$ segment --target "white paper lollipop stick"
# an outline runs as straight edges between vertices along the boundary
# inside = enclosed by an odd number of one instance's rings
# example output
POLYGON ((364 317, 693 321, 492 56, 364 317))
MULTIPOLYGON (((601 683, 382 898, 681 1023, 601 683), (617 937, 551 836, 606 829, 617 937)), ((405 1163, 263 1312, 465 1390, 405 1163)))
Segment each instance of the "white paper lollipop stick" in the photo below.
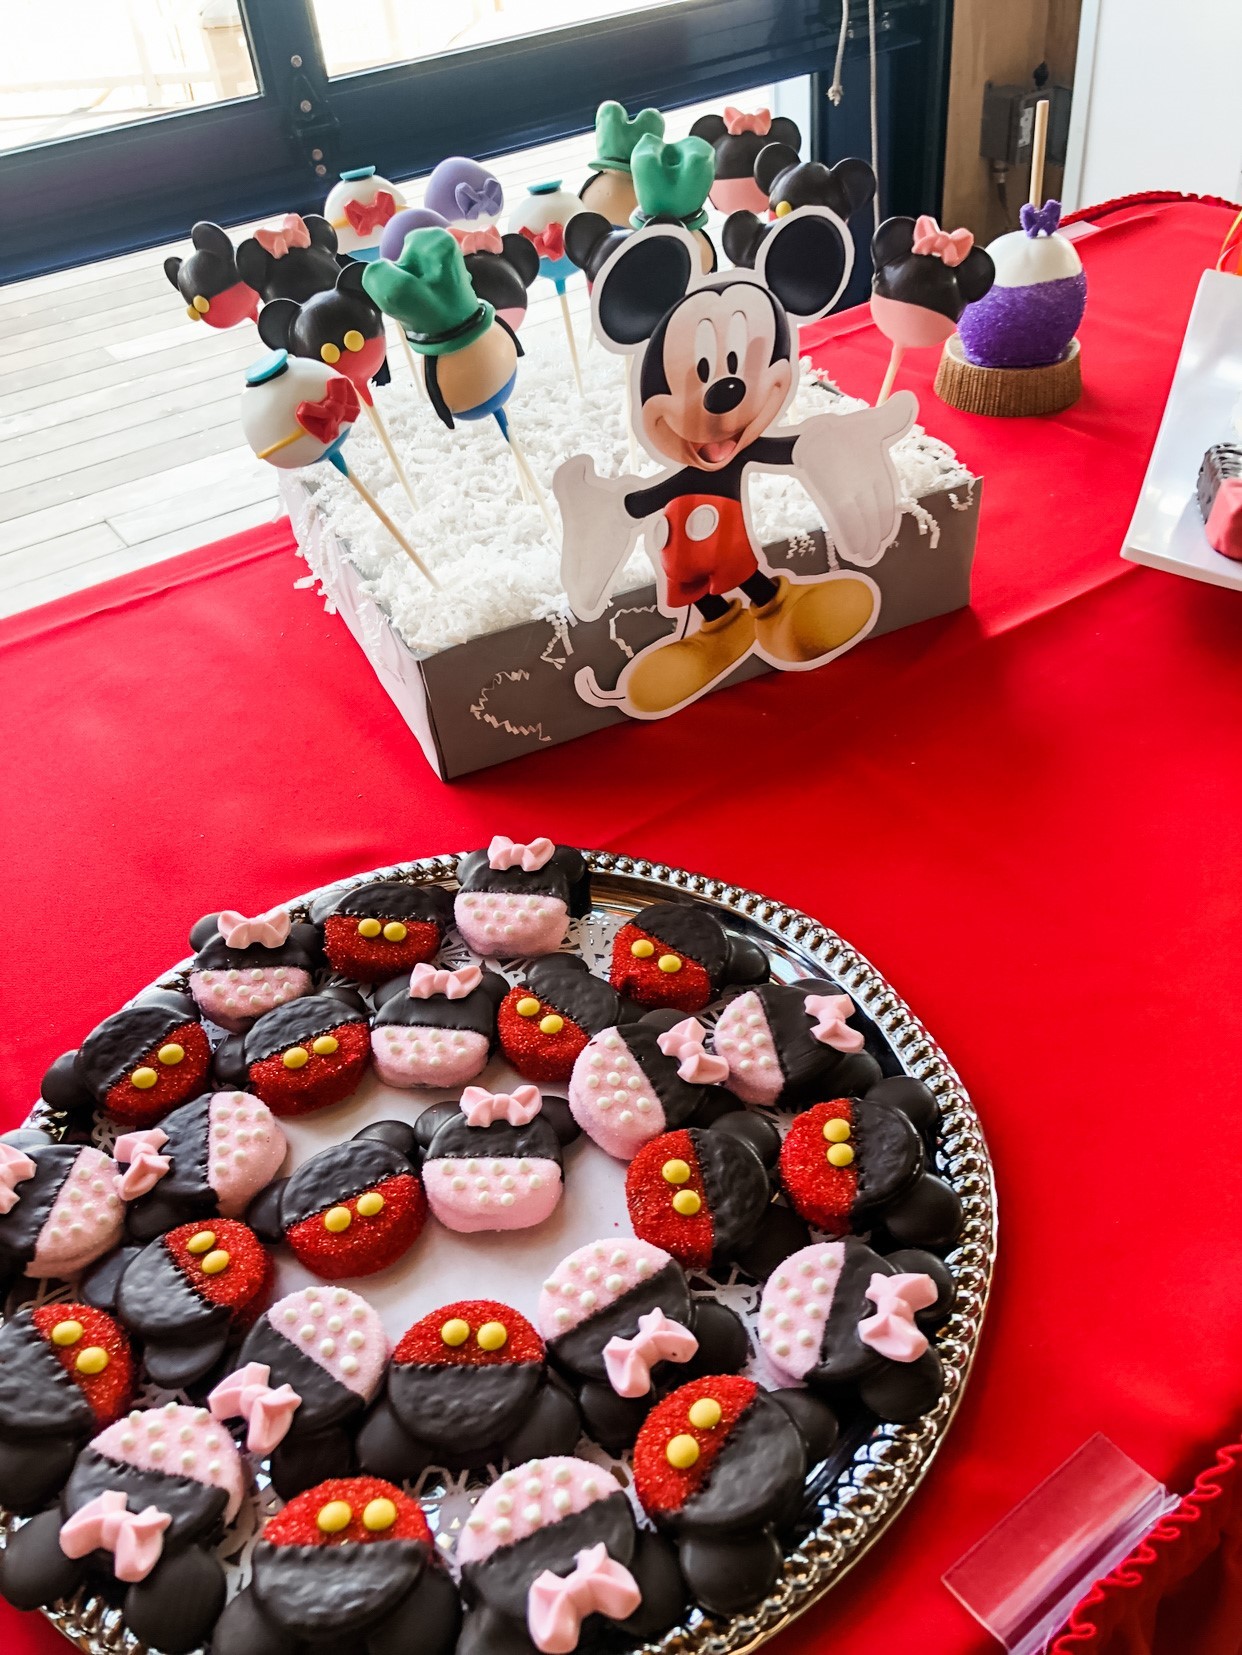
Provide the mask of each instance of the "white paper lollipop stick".
POLYGON ((904 353, 905 347, 901 344, 894 341, 888 365, 876 403, 877 407, 885 403, 891 393, 904 353))
POLYGON ((1043 193, 1043 184, 1050 103, 1048 99, 1040 99, 1035 106, 1032 145, 1032 157, 1029 201, 1036 209, 1042 205, 1043 193))
POLYGON ((396 542, 409 557, 432 586, 439 589, 439 583, 401 531, 367 488, 352 470, 344 470, 343 474, 396 542))
POLYGON ((423 400, 427 400, 427 394, 424 379, 416 357, 402 328, 398 323, 397 332, 413 379, 418 393, 423 400))
POLYGON ((565 330, 568 342, 576 384, 580 396, 584 395, 584 390, 575 334, 566 289, 562 284, 558 289, 565 330))
POLYGON ((413 509, 417 512, 419 508, 412 486, 393 444, 390 434, 377 405, 373 402, 362 404, 366 409, 381 444, 413 509))
POLYGON ((558 529, 552 516, 545 496, 524 452, 513 431, 511 422, 506 421, 503 428, 516 464, 523 475, 533 494, 555 543, 558 538, 558 529))

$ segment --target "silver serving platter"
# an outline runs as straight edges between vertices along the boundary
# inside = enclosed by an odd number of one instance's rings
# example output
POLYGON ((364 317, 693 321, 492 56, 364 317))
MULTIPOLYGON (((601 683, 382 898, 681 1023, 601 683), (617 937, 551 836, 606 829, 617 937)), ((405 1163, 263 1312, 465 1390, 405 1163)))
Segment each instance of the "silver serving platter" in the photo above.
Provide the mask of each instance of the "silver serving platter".
MULTIPOLYGON (((766 1643, 827 1593, 882 1535, 925 1478, 960 1402, 977 1347, 991 1283, 997 1240, 996 1195, 990 1157, 977 1114, 958 1076, 928 1032, 872 964, 820 921, 767 897, 691 872, 612 853, 586 852, 593 878, 593 914, 571 926, 571 944, 598 969, 612 934, 627 917, 653 901, 688 898, 720 910, 730 927, 759 941, 769 953, 777 980, 827 974, 840 984, 877 1026, 904 1071, 928 1085, 938 1098, 942 1117, 934 1167, 959 1193, 966 1216, 960 1242, 946 1257, 958 1287, 955 1311, 935 1340, 945 1373, 945 1390, 935 1407, 911 1425, 878 1424, 846 1434, 831 1458, 808 1478, 804 1531, 770 1595, 751 1613, 725 1621, 695 1611, 655 1643, 644 1645, 639 1655, 745 1655, 766 1643)), ((75 1646, 91 1655, 141 1655, 142 1647, 124 1627, 114 1604, 85 1590, 43 1613, 75 1646)), ((446 1550, 480 1484, 477 1478, 452 1478, 432 1470, 432 1484, 417 1486, 446 1550)), ((417 860, 358 875, 292 900, 288 905, 300 918, 319 895, 384 877, 453 886, 457 856, 417 860)), ((264 1519, 277 1505, 260 1470, 254 1500, 220 1553, 230 1570, 241 1572, 264 1519)), ((735 1308, 755 1310, 758 1289, 739 1286, 734 1274, 723 1280, 695 1277, 696 1291, 725 1297, 735 1308)), ((64 1121, 40 1101, 29 1123, 60 1131, 64 1121)), ((189 962, 184 961, 150 987, 185 984, 189 962)), ((443 953, 468 957, 451 932, 443 953)), ((7 1537, 16 1520, 0 1511, 0 1533, 7 1537)), ((516 977, 523 962, 513 960, 500 969, 516 977)), ((109 1124, 100 1122, 96 1140, 109 1142, 109 1124)), ((616 1473, 627 1479, 624 1463, 606 1461, 616 1473)), ((64 1287, 43 1296, 64 1298, 64 1287)))

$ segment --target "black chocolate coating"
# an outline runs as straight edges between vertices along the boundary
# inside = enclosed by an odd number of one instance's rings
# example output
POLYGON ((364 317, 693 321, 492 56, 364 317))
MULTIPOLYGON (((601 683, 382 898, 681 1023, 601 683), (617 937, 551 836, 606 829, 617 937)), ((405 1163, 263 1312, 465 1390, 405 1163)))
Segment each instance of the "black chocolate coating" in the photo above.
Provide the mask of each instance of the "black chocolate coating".
POLYGON ((590 1037, 619 1022, 623 1015, 624 1005, 622 998, 610 984, 590 973, 584 961, 578 955, 552 954, 535 959, 526 971, 519 987, 525 987, 535 996, 575 1023, 590 1037))
POLYGON ((717 1094, 714 1088, 684 1081, 679 1075, 679 1060, 663 1053, 658 1044, 659 1036, 683 1016, 662 1010, 650 1013, 635 1022, 619 1025, 617 1031, 630 1054, 639 1066, 659 1101, 664 1114, 666 1129, 682 1128, 717 1094))
POLYGON ((526 311, 528 295, 527 291, 539 273, 539 255, 530 239, 519 234, 505 234, 502 238, 502 252, 480 251, 464 255, 466 268, 477 297, 490 303, 498 310, 526 311))
MULTIPOLYGON (((31 1309, 22 1308, 0 1327, 0 1433, 19 1436, 88 1435, 94 1426, 94 1414, 83 1392, 64 1368, 47 1340, 36 1330, 31 1309)), ((0 1475, 0 1503, 8 1503, 3 1496, 3 1479, 0 1475)))
POLYGON ((423 1542, 391 1539, 348 1546, 273 1545, 261 1540, 255 1547, 252 1579, 255 1596, 264 1614, 294 1638, 319 1643, 344 1634, 361 1635, 390 1615, 417 1582, 429 1559, 423 1542))
POLYGON ((361 1413, 365 1405, 364 1398, 342 1384, 314 1359, 281 1335, 267 1314, 262 1314, 248 1332, 237 1357, 238 1369, 252 1362, 262 1363, 270 1369, 269 1386, 274 1389, 288 1382, 301 1398, 301 1404, 293 1417, 291 1434, 310 1435, 342 1423, 361 1413))
POLYGON ((257 942, 244 948, 229 948, 214 925, 217 917, 212 914, 198 923, 191 932, 191 946, 198 948, 190 967, 194 971, 240 969, 281 966, 315 972, 323 962, 318 926, 294 923, 284 944, 273 949, 257 942))
POLYGON ((446 928, 452 917, 452 896, 442 886, 427 884, 414 884, 404 881, 376 881, 357 885, 338 897, 323 899, 312 908, 312 917, 320 923, 330 915, 430 923, 446 928))
MULTIPOLYGON (((645 1281, 621 1295, 610 1304, 550 1341, 547 1346, 549 1354, 556 1364, 582 1378, 607 1384, 607 1374, 603 1358, 603 1348, 612 1337, 634 1337, 638 1330, 638 1318, 658 1307, 672 1320, 686 1327, 691 1319, 691 1298, 684 1272, 675 1261, 671 1260, 645 1281)), ((667 1364, 660 1364, 657 1372, 667 1364)))
POLYGON ((554 1129, 541 1112, 524 1126, 514 1126, 503 1120, 497 1120, 485 1127, 471 1127, 464 1113, 458 1107, 441 1120, 427 1148, 427 1159, 514 1158, 544 1159, 562 1165, 561 1142, 554 1129))
POLYGON ((116 1298, 117 1313, 126 1327, 150 1340, 177 1340, 192 1329, 206 1331, 226 1325, 232 1319, 229 1308, 203 1297, 191 1286, 161 1237, 149 1244, 128 1264, 118 1283, 116 1298))
POLYGON ((796 160, 801 144, 801 134, 795 122, 785 117, 771 119, 769 130, 765 133, 749 131, 731 134, 720 114, 708 114, 696 120, 690 130, 690 135, 702 138, 713 146, 715 154, 715 179, 732 180, 752 177, 757 159, 765 147, 777 145, 792 151, 796 160))
POLYGON ((260 312, 258 323, 261 339, 273 349, 286 349, 295 356, 321 361, 322 346, 330 345, 343 355, 348 352, 343 339, 348 332, 357 332, 368 342, 383 334, 382 314, 362 288, 363 263, 352 260, 340 269, 335 288, 316 292, 300 304, 289 298, 271 300, 260 312))
POLYGON ((635 1518, 626 1496, 619 1490, 567 1517, 559 1520, 514 1543, 497 1549, 481 1562, 467 1564, 463 1570, 463 1588, 468 1601, 480 1599, 501 1613, 525 1623, 527 1597, 531 1583, 545 1570, 564 1576, 573 1570, 577 1553, 604 1542, 610 1557, 625 1566, 632 1559, 636 1540, 635 1518))
POLYGON ((1242 478, 1242 445, 1231 443, 1219 443, 1209 448, 1204 454, 1197 480, 1197 498, 1201 515, 1206 523, 1209 518, 1219 490, 1223 483, 1242 478))
POLYGON ((907 217, 892 217, 880 225, 871 241, 874 266, 873 290, 878 296, 928 309, 956 323, 967 305, 983 297, 993 285, 996 270, 989 255, 976 245, 957 266, 951 266, 934 254, 913 253, 915 220, 907 217))
POLYGON ((594 281, 608 259, 623 243, 632 232, 625 228, 614 225, 604 216, 589 210, 575 213, 564 226, 565 252, 572 262, 583 270, 589 281, 594 281))
POLYGON ((284 1187, 281 1202, 281 1221, 286 1229, 389 1178, 412 1170, 409 1160, 394 1146, 380 1139, 360 1137, 333 1145, 315 1155, 295 1172, 284 1187))
POLYGON ((472 1367, 464 1364, 393 1363, 389 1370, 386 1395, 389 1405, 411 1437, 465 1455, 493 1444, 501 1444, 518 1427, 544 1381, 545 1370, 542 1363, 524 1362, 472 1367))
POLYGON ((159 1045, 172 1030, 186 1023, 199 1021, 198 1009, 188 997, 169 991, 159 991, 105 1019, 87 1036, 78 1052, 75 1065, 77 1075, 98 1102, 102 1102, 108 1090, 128 1072, 150 1049, 159 1045))
POLYGON ((171 256, 164 260, 165 275, 189 305, 197 295, 211 299, 226 291, 241 280, 236 263, 233 245, 227 233, 219 226, 209 221, 199 221, 192 226, 190 238, 195 251, 186 258, 171 256))
POLYGON ((713 1224, 713 1259, 730 1259, 753 1238, 762 1221, 770 1199, 770 1187, 766 1169, 754 1150, 741 1138, 714 1128, 709 1130, 690 1128, 690 1137, 703 1181, 707 1205, 713 1224))
MULTIPOLYGON (((35 1162, 36 1170, 32 1177, 16 1185, 18 1199, 9 1212, 0 1217, 0 1275, 7 1276, 21 1272, 35 1252, 40 1234, 57 1197, 81 1151, 80 1145, 54 1143, 43 1140, 16 1145, 35 1162)), ((12 1143, 16 1135, 5 1135, 4 1141, 12 1143)))
POLYGON ((495 972, 486 971, 479 986, 464 997, 455 1000, 439 994, 423 998, 409 996, 409 973, 393 979, 376 990, 376 1000, 379 1007, 374 1021, 376 1026, 428 1027, 484 1035, 494 1044, 496 1032, 496 1010, 510 988, 507 980, 495 972))
POLYGON ((672 1528, 727 1534, 750 1527, 761 1527, 784 1511, 792 1491, 800 1487, 806 1475, 806 1444, 791 1416, 761 1389, 735 1424, 701 1486, 689 1497, 681 1511, 667 1520, 672 1528))
POLYGON ((922 1139, 910 1120, 897 1110, 863 1099, 854 1101, 852 1135, 856 1154, 855 1165, 857 1175, 854 1214, 860 1228, 865 1228, 867 1215, 897 1198, 923 1174, 925 1157, 922 1139))
POLYGON ((780 1544, 770 1529, 747 1530, 737 1535, 685 1535, 679 1546, 679 1562, 688 1585, 695 1598, 711 1613, 724 1617, 731 1617, 753 1608, 767 1596, 779 1574, 783 1561, 780 1544))
POLYGON ((218 1618, 225 1602, 226 1586, 223 1568, 217 1556, 193 1546, 178 1553, 163 1556, 151 1574, 128 1588, 124 1602, 124 1619, 141 1644, 164 1651, 166 1655, 187 1655, 199 1646, 218 1618))
POLYGON ((237 248, 236 263, 242 280, 259 292, 265 302, 280 298, 291 299, 301 304, 317 292, 334 288, 339 272, 336 234, 326 219, 316 214, 303 215, 303 222, 310 236, 310 246, 292 248, 280 258, 273 257, 253 238, 242 242, 237 248))
POLYGON ((368 1014, 362 998, 346 988, 337 988, 315 995, 307 995, 281 1005, 259 1017, 244 1038, 244 1060, 247 1067, 293 1045, 310 1041, 329 1030, 354 1021, 366 1021, 368 1014))
POLYGON ((151 1191, 128 1204, 126 1211, 126 1232, 137 1240, 148 1241, 168 1229, 198 1217, 214 1216, 218 1211, 217 1196, 208 1179, 208 1152, 209 1118, 212 1094, 204 1093, 165 1116, 159 1123, 168 1140, 159 1152, 172 1163, 151 1191))
POLYGON ((571 916, 578 917, 590 910, 590 877, 586 862, 580 852, 570 846, 558 845, 550 859, 540 869, 528 872, 519 867, 500 870, 490 868, 487 849, 470 853, 459 861, 457 876, 461 891, 505 894, 546 894, 565 901, 571 916))
POLYGON ((720 921, 709 910, 692 903, 665 902, 648 906, 632 916, 629 923, 667 947, 687 956, 702 966, 714 985, 724 982, 729 953, 729 937, 720 921))
POLYGON ((775 1053, 786 1083, 780 1102, 793 1107, 864 1092, 881 1079, 880 1066, 866 1050, 846 1054, 812 1036, 815 1020, 806 1012, 807 995, 839 994, 839 988, 828 980, 797 984, 767 983, 754 987, 773 1037, 775 1053))
POLYGON ((106 1490, 120 1490, 126 1494, 129 1510, 139 1511, 152 1504, 173 1519, 164 1533, 165 1549, 202 1540, 214 1535, 221 1528, 229 1499, 226 1490, 176 1474, 148 1470, 108 1458, 89 1445, 81 1452, 61 1498, 65 1515, 73 1515, 106 1490))

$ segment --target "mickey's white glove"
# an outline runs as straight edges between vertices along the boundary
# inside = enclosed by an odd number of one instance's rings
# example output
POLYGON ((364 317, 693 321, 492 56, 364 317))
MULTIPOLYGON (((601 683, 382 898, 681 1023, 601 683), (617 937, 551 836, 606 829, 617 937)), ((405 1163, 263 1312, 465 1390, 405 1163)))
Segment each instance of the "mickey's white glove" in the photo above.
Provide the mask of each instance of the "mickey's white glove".
POLYGON ((551 482, 561 513, 563 527, 561 579, 573 613, 581 620, 595 620, 605 609, 615 581, 637 541, 643 524, 629 515, 624 504, 625 495, 639 485, 639 479, 629 476, 613 478, 598 476, 591 456, 578 454, 560 464, 551 482))
POLYGON ((910 430, 918 411, 917 398, 905 389, 880 406, 842 415, 819 414, 801 423, 792 456, 794 473, 820 512, 839 556, 863 568, 875 564, 899 531, 900 519, 898 479, 890 447, 910 430))

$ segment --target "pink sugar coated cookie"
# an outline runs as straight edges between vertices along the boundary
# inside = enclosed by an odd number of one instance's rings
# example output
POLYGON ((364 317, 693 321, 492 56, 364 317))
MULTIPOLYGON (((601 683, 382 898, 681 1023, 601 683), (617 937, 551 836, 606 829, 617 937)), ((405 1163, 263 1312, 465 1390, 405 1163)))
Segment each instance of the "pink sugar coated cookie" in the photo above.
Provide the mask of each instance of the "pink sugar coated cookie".
POLYGON ((641 1147, 666 1130, 667 1124, 660 1100, 616 1029, 608 1029, 593 1037, 576 1059, 568 1087, 568 1099, 572 1113, 582 1130, 610 1155, 625 1161, 631 1160, 641 1147))
POLYGON ((618 1298, 649 1279, 673 1261, 668 1253, 637 1238, 617 1238, 589 1244, 564 1258, 544 1282, 537 1309, 537 1327, 546 1341, 556 1338, 612 1305, 618 1298))
POLYGON ((716 1026, 713 1038, 714 1051, 729 1063, 728 1088, 743 1102, 754 1105, 773 1104, 785 1086, 785 1079, 775 1052, 775 1044, 760 998, 752 991, 738 996, 727 1005, 716 1026))
POLYGON ((431 1210, 445 1227, 464 1233, 523 1229, 539 1224, 552 1214, 562 1194, 562 1170, 555 1161, 538 1158, 481 1158, 473 1159, 443 1158, 426 1160, 423 1171, 424 1187, 431 1210))
POLYGON ((285 1136, 275 1117, 261 1100, 249 1093, 230 1091, 214 1094, 209 1107, 207 1163, 209 1181, 216 1194, 221 1217, 240 1218, 254 1196, 272 1181, 283 1163, 287 1147, 285 1136))
POLYGON ((845 1256, 845 1245, 839 1242, 813 1244, 789 1256, 769 1278, 762 1292, 760 1310, 760 1344, 774 1371, 784 1380, 800 1383, 810 1369, 818 1365, 824 1330, 845 1256))
POLYGON ((119 1194, 120 1175, 113 1158, 92 1147, 82 1148, 50 1209, 25 1272, 31 1278, 72 1277, 120 1242, 125 1208, 119 1194))
POLYGON ((382 1024, 372 1029, 371 1044, 375 1068, 385 1084, 400 1089, 431 1086, 451 1089, 464 1085, 480 1073, 487 1064, 490 1049, 487 1037, 478 1033, 394 1024, 382 1024))
POLYGON ((161 1407, 133 1411, 95 1437, 89 1446, 104 1457, 119 1464, 189 1479, 227 1492, 226 1522, 240 1509, 244 1490, 244 1472, 239 1453, 227 1429, 213 1419, 206 1409, 171 1402, 161 1407))
POLYGON ((499 893, 459 891, 455 899, 454 909, 457 926, 466 945, 477 954, 490 958, 503 959, 554 952, 565 938, 569 914, 564 900, 546 894, 499 893))
POLYGON ((458 1562, 463 1565, 481 1562, 500 1548, 511 1545, 562 1519, 579 1514, 596 1502, 624 1491, 609 1471, 571 1456, 557 1456, 539 1460, 531 1460, 505 1473, 483 1493, 461 1531, 456 1550, 458 1562))
POLYGON ((343 1287, 308 1287, 286 1295, 267 1311, 267 1319, 283 1339, 295 1346, 344 1387, 368 1401, 378 1390, 389 1355, 389 1344, 378 1314, 363 1298, 343 1287))
POLYGON ((260 1015, 308 993, 312 985, 310 974, 300 967, 263 966, 243 968, 211 969, 192 973, 189 980, 191 994, 205 1017, 230 1032, 241 1032, 260 1015))

